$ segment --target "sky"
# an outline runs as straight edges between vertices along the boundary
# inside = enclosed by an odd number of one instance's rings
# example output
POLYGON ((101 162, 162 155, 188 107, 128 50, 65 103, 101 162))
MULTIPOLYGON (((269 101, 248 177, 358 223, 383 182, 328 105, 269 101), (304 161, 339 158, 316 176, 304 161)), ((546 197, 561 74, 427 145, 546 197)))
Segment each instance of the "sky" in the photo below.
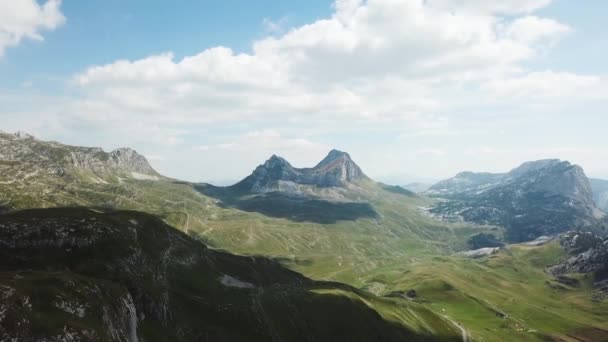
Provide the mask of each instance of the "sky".
POLYGON ((74 0, 0 0, 0 129, 6 132, 24 131, 43 139, 84 146, 99 146, 109 150, 128 145, 146 156, 159 172, 178 179, 226 184, 242 178, 275 153, 298 167, 315 166, 333 147, 348 152, 370 177, 393 184, 444 179, 464 170, 505 172, 528 160, 558 158, 582 165, 590 177, 608 178, 608 34, 605 22, 608 2, 601 0, 578 2, 568 0, 432 0, 182 1, 178 2, 131 0, 80 1, 74 0))

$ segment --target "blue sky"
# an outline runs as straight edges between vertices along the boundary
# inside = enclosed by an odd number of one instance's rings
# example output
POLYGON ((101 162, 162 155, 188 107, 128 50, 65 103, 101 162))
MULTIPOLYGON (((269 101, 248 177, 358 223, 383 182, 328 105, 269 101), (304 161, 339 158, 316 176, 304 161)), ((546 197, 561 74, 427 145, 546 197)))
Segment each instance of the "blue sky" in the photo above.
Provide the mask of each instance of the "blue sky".
POLYGON ((608 12, 608 2, 598 0, 586 1, 584 6, 565 0, 462 0, 421 0, 253 1, 182 1, 177 4, 155 1, 100 1, 15 0, 0 5, 0 59, 0 114, 2 131, 26 130, 42 138, 109 149, 128 145, 149 156, 154 166, 167 175, 185 179, 224 182, 241 178, 274 152, 284 156, 298 166, 312 165, 334 146, 350 152, 370 176, 391 183, 444 178, 462 170, 505 171, 529 159, 560 158, 581 164, 591 176, 608 178, 608 144, 606 140, 608 89, 607 38, 603 15, 608 12))
POLYGON ((0 61, 1 85, 7 87, 19 86, 23 82, 53 78, 62 80, 92 65, 110 63, 118 59, 136 59, 168 51, 174 52, 177 58, 194 54, 208 47, 223 45, 228 46, 237 51, 250 51, 252 41, 268 33, 264 24, 265 19, 278 21, 287 17, 290 25, 300 25, 331 14, 331 1, 319 0, 288 2, 269 0, 250 2, 239 0, 215 1, 181 1, 179 6, 171 5, 167 2, 138 0, 76 1, 63 1, 61 11, 67 19, 66 23, 53 32, 46 34, 44 43, 28 41, 8 51, 4 59, 0 61))

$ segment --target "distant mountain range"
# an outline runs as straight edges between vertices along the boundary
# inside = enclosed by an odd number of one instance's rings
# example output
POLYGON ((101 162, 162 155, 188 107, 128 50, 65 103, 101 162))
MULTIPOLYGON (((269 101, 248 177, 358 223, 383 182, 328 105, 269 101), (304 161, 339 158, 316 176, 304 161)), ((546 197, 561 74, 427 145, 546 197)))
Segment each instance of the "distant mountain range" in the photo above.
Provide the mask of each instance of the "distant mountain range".
POLYGON ((447 219, 460 219, 481 224, 491 224, 505 227, 507 240, 515 242, 528 241, 544 235, 550 235, 571 230, 587 230, 605 234, 608 226, 606 216, 596 205, 591 185, 582 168, 561 160, 542 160, 523 164, 508 173, 502 174, 463 172, 450 179, 438 183, 425 192, 426 195, 445 199, 436 204, 430 211, 434 214, 447 219))

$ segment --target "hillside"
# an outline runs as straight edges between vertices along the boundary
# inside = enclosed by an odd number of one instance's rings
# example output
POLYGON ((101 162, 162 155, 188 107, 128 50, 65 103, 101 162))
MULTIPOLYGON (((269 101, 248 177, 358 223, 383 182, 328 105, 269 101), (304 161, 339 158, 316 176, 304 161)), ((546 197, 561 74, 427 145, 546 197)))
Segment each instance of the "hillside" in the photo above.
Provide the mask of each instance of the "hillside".
POLYGON ((86 209, 48 209, 24 211, 0 215, 0 293, 3 299, 0 305, 0 340, 41 341, 45 340, 112 341, 135 341, 139 340, 172 341, 178 340, 251 341, 404 341, 458 340, 458 330, 451 323, 415 304, 401 308, 402 314, 411 316, 411 327, 388 321, 365 303, 382 302, 345 285, 312 281, 267 259, 240 257, 210 250, 198 242, 149 215, 135 212, 104 212, 86 209))
POLYGON ((506 239, 515 242, 529 241, 544 235, 551 235, 571 230, 591 230, 603 235, 607 232, 608 222, 606 215, 595 205, 590 183, 581 167, 557 160, 541 160, 524 164, 506 174, 477 173, 467 172, 459 174, 453 178, 436 184, 427 191, 427 195, 445 199, 430 209, 432 213, 445 219, 458 220, 501 226, 506 228, 506 239))

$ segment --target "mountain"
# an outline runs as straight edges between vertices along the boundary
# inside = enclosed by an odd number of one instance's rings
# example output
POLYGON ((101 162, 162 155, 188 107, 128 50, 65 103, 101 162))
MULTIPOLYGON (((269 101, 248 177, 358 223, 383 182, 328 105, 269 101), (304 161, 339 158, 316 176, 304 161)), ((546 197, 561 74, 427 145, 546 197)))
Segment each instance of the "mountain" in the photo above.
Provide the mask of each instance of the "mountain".
POLYGON ((501 226, 506 227, 506 239, 513 242, 529 241, 544 235, 550 235, 570 230, 591 230, 604 235, 608 226, 606 215, 597 208, 594 202, 590 183, 581 167, 565 161, 555 160, 541 160, 526 163, 506 174, 478 173, 464 172, 451 179, 440 182, 429 189, 425 194, 445 199, 437 203, 431 210, 431 213, 449 219, 460 219, 471 222, 501 226))
MULTIPOLYGON (((99 182, 106 181, 110 178, 128 177, 146 179, 157 179, 161 176, 151 167, 146 158, 129 148, 120 148, 108 153, 99 148, 76 147, 48 141, 39 140, 30 135, 20 132, 14 134, 0 133, 0 159, 5 163, 17 164, 21 172, 14 176, 25 177, 32 176, 23 173, 32 172, 42 172, 60 177, 70 177, 74 178, 89 177, 99 182)), ((15 165, 10 166, 15 170, 15 165)))
POLYGON ((336 150, 332 150, 326 157, 313 168, 295 168, 289 162, 282 158, 274 155, 263 164, 257 167, 250 176, 249 176, 234 186, 243 189, 247 189, 253 192, 269 192, 287 188, 296 184, 309 185, 326 188, 329 187, 343 187, 349 184, 368 179, 359 166, 353 161, 348 153, 343 152, 336 150))
POLYGON ((208 184, 197 184, 197 189, 206 195, 220 200, 223 206, 250 212, 257 212, 271 217, 284 218, 300 222, 306 221, 324 224, 329 224, 341 221, 352 221, 365 218, 374 219, 379 215, 370 202, 372 192, 379 191, 393 192, 408 196, 414 195, 405 189, 383 185, 372 181, 351 158, 349 154, 338 150, 333 150, 313 168, 295 168, 286 160, 275 155, 254 170, 251 175, 234 185, 226 187, 218 187, 208 184))
POLYGON ((402 314, 414 317, 412 323, 432 322, 433 328, 416 331, 409 327, 389 321, 369 306, 376 300, 362 292, 343 284, 313 281, 283 267, 274 261, 258 257, 242 257, 212 250, 190 237, 168 226, 156 217, 142 213, 127 211, 105 212, 83 208, 20 211, 0 216, 0 341, 321 341, 409 341, 458 340, 461 334, 449 321, 415 304, 402 309, 402 314))
POLYGON ((608 213, 608 181, 604 180, 596 179, 590 179, 590 182, 593 194, 594 199, 597 206, 604 211, 608 213))

